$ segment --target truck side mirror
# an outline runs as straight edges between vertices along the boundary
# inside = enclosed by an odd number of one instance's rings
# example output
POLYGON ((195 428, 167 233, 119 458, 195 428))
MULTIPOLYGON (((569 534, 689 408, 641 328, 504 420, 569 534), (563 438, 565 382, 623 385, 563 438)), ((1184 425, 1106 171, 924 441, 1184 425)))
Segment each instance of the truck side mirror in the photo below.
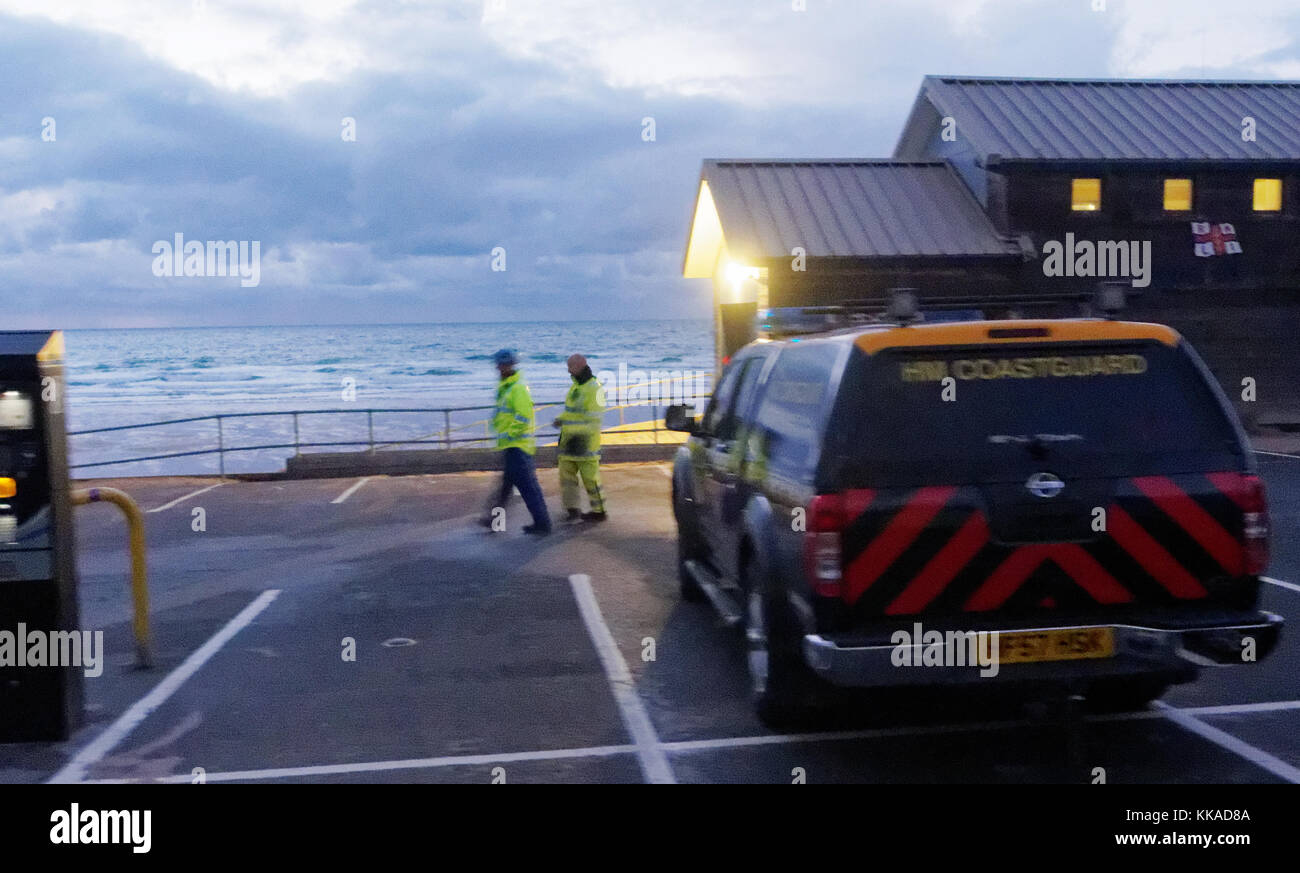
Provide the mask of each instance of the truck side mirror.
POLYGON ((699 424, 693 415, 688 414, 688 410, 693 413, 695 406, 684 404, 675 404, 667 407, 664 422, 666 430, 695 434, 699 432, 699 424))

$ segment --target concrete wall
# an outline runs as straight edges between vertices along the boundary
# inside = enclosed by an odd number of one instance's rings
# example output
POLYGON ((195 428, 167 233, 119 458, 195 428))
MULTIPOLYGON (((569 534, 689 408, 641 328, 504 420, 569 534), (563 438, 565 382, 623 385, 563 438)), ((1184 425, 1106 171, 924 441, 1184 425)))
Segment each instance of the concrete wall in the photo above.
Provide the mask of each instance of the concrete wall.
MULTIPOLYGON (((458 472, 476 470, 496 471, 501 468, 501 454, 491 449, 438 449, 434 450, 410 450, 314 453, 288 458, 284 474, 259 478, 330 478, 373 475, 404 475, 458 472)), ((629 445, 602 447, 602 463, 657 462, 672 459, 679 445, 629 445)), ((556 447, 543 447, 538 449, 536 460, 537 466, 556 466, 556 447)))

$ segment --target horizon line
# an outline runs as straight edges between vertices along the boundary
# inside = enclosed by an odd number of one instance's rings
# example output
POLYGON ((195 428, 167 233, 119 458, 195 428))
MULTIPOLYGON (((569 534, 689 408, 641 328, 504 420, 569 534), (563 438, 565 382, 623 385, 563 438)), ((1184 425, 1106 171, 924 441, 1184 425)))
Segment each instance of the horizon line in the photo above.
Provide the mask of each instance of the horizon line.
POLYGON ((585 324, 608 323, 612 321, 641 322, 668 321, 709 321, 709 316, 680 316, 659 318, 553 319, 507 321, 455 321, 433 322, 374 322, 267 324, 185 325, 150 325, 103 327, 71 327, 19 328, 15 330, 57 330, 82 332, 124 330, 192 330, 217 329, 341 327, 346 328, 380 327, 492 325, 549 324, 585 324))

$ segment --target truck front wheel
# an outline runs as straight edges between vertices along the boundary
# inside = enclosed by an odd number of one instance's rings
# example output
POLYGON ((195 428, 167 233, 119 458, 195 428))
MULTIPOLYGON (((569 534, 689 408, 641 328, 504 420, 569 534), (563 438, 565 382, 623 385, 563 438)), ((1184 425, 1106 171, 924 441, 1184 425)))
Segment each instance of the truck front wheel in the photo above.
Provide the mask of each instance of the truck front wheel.
POLYGON ((687 561, 698 560, 698 554, 687 544, 687 531, 679 529, 677 545, 677 558, 680 594, 683 600, 690 602, 699 602, 705 599, 706 595, 687 567, 687 561))

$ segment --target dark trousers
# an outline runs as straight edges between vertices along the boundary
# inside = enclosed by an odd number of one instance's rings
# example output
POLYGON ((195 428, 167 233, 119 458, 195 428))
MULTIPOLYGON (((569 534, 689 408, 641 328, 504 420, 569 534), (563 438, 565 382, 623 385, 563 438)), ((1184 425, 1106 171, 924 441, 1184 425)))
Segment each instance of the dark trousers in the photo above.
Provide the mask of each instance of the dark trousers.
POLYGON ((517 488, 535 524, 543 528, 551 528, 551 521, 542 490, 536 475, 533 457, 519 448, 504 449, 503 473, 495 506, 505 508, 512 495, 513 490, 517 488))

